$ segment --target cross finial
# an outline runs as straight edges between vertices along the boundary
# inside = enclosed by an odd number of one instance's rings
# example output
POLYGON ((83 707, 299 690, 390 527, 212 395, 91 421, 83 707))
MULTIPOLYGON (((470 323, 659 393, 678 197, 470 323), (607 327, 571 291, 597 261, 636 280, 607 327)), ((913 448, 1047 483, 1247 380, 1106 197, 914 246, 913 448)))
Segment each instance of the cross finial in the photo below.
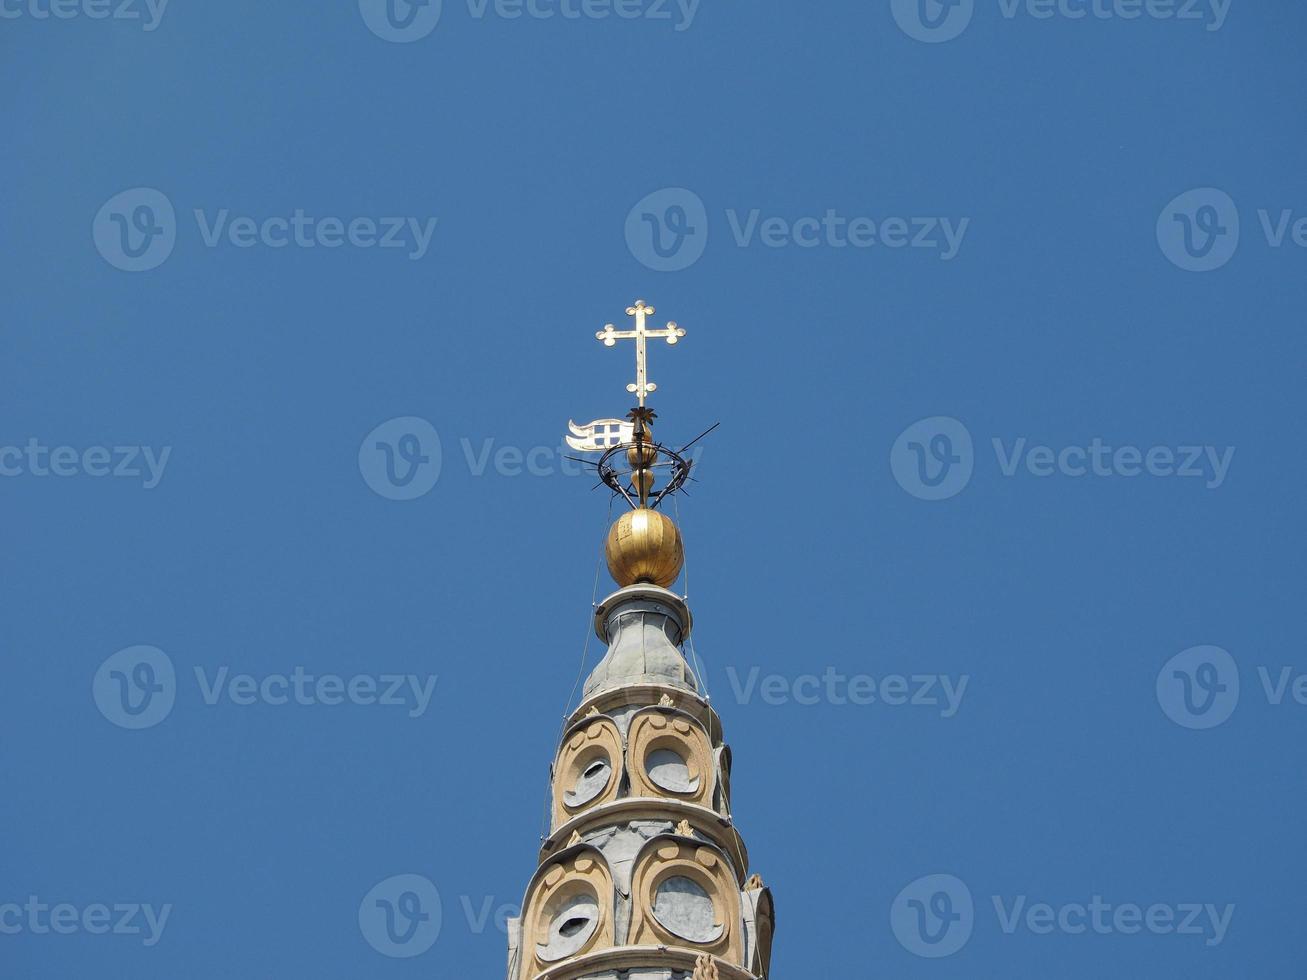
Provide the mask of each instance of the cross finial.
POLYGON ((626 313, 635 319, 634 330, 617 331, 612 323, 607 324, 602 331, 597 332, 596 337, 609 347, 615 346, 618 339, 634 339, 636 343, 636 381, 626 387, 628 391, 637 395, 639 406, 644 408, 646 395, 655 391, 658 386, 647 379, 647 351, 646 342, 648 338, 664 338, 669 345, 674 345, 687 333, 674 322, 669 322, 666 328, 651 330, 646 327, 646 318, 655 312, 654 307, 646 305, 643 300, 637 300, 634 305, 627 308, 626 313))

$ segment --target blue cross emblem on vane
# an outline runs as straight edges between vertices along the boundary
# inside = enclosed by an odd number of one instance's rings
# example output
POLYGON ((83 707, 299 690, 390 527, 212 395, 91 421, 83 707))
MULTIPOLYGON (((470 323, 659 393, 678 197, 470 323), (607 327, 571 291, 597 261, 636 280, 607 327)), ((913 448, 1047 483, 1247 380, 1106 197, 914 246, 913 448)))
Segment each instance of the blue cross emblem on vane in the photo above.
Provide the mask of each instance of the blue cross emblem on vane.
POLYGON ((602 451, 632 441, 634 430, 633 423, 611 418, 596 420, 584 426, 579 426, 573 422, 569 421, 570 436, 566 437, 566 441, 572 449, 579 451, 602 451))

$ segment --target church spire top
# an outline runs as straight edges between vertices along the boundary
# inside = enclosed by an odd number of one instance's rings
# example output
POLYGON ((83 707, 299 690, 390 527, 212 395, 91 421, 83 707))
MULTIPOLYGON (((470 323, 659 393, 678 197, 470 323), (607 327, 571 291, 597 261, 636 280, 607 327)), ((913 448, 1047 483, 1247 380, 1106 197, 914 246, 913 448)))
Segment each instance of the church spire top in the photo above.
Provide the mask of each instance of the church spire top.
POLYGON ((750 873, 747 851, 735 823, 730 802, 731 752, 723 740, 722 723, 707 696, 702 674, 691 669, 684 646, 698 668, 691 639, 692 619, 685 597, 669 591, 684 563, 679 529, 658 507, 690 477, 689 444, 673 450, 655 441, 647 395, 657 389, 647 374, 648 339, 659 338, 675 344, 686 332, 673 323, 658 331, 647 328, 653 309, 639 300, 626 312, 635 319, 634 330, 619 332, 610 324, 597 336, 610 347, 622 338, 636 341, 636 382, 628 386, 639 402, 624 420, 610 417, 572 428, 567 442, 578 452, 601 454, 591 464, 605 486, 631 506, 609 530, 605 548, 609 569, 620 588, 594 607, 594 629, 608 650, 585 682, 580 702, 568 717, 550 775, 550 825, 518 919, 509 921, 509 980, 587 980, 637 976, 642 980, 762 980, 768 975, 775 916, 770 892, 750 873))
POLYGON ((610 572, 619 585, 652 584, 665 588, 674 583, 684 564, 681 534, 673 521, 657 509, 666 496, 680 490, 689 477, 692 463, 683 454, 656 441, 651 430, 657 415, 645 401, 658 387, 648 376, 648 340, 661 339, 674 346, 687 332, 672 321, 663 328, 649 328, 648 319, 656 309, 639 299, 625 311, 634 320, 633 329, 618 331, 611 322, 595 335, 608 348, 627 338, 635 342, 636 380, 626 388, 639 402, 628 414, 626 422, 607 418, 582 426, 571 425, 573 435, 567 439, 572 448, 585 452, 604 451, 597 462, 590 461, 601 481, 632 507, 612 524, 604 550, 610 572))

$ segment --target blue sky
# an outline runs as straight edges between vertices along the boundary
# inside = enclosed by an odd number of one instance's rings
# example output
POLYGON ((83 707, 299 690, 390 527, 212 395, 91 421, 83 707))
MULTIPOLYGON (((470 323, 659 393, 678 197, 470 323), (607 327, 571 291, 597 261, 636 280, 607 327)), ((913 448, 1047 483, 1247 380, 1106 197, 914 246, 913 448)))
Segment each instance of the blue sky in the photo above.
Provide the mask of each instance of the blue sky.
POLYGON ((659 436, 679 443, 719 420, 681 510, 698 653, 735 754, 735 811, 757 869, 777 893, 776 977, 1299 977, 1304 719, 1302 372, 1307 250, 1302 44, 1307 10, 1243 0, 983 0, 800 4, 657 0, 305 4, 3 0, 0 23, 5 282, 0 350, 0 487, 6 527, 0 972, 17 977, 481 977, 502 975, 506 940, 497 923, 534 871, 548 767, 583 649, 608 501, 560 457, 565 423, 624 414, 632 355, 592 336, 640 296, 688 331, 680 346, 652 350, 659 436), (397 887, 423 903, 413 942, 393 944, 358 909, 397 887))

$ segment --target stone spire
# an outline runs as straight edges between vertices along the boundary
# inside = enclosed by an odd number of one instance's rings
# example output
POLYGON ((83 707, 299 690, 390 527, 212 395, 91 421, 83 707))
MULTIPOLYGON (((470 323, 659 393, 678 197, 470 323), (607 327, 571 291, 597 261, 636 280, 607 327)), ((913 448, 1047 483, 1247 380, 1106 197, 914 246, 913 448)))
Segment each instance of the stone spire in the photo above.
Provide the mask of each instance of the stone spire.
MULTIPOLYGON (((601 479, 632 506, 610 529, 605 549, 609 570, 619 588, 596 607, 594 628, 608 650, 586 681, 581 702, 568 721, 552 769, 550 832, 540 849, 539 866, 527 887, 521 918, 510 922, 508 980, 758 980, 768 975, 774 916, 771 894, 756 874, 750 876, 746 848, 732 817, 730 803, 731 750, 723 741, 722 725, 682 652, 694 626, 686 601, 670 590, 684 563, 680 531, 656 506, 687 479, 690 465, 680 454, 653 441, 653 414, 642 402, 655 387, 647 378, 645 337, 662 336, 672 344, 686 333, 671 323, 665 331, 646 331, 644 318, 654 310, 639 302, 627 312, 636 318, 636 330, 618 333, 610 326, 597 336, 609 346, 626 336, 637 340, 637 384, 629 387, 641 399, 620 439, 602 446, 571 444, 582 451, 607 450, 595 466, 601 479), (668 480, 655 497, 657 468, 668 467, 668 480)), ((573 433, 591 433, 599 423, 573 433)))

